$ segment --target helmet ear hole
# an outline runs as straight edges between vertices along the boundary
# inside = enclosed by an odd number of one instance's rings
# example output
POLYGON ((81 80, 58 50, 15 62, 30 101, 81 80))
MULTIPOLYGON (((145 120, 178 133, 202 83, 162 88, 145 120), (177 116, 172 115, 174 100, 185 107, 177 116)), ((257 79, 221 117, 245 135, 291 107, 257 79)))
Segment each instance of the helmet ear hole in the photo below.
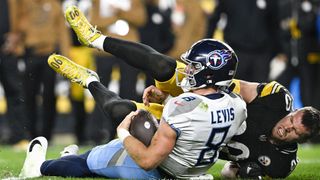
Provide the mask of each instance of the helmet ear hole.
POLYGON ((238 59, 233 49, 227 44, 217 40, 213 39, 203 39, 193 44, 191 48, 185 53, 181 57, 182 61, 183 61, 188 65, 192 64, 196 70, 189 73, 184 73, 185 78, 190 82, 196 82, 191 86, 189 82, 188 86, 182 87, 185 89, 195 89, 204 87, 209 85, 218 86, 228 86, 233 78, 235 74, 237 67, 238 63, 238 59))

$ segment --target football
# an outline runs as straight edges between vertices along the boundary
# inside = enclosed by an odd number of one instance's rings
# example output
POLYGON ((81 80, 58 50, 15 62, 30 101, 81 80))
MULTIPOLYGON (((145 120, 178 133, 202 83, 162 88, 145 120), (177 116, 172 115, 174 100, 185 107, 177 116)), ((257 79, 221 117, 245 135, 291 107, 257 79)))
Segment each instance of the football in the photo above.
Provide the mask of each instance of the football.
POLYGON ((130 134, 142 142, 144 145, 149 146, 151 142, 152 138, 156 131, 158 127, 158 122, 154 116, 149 112, 145 110, 139 110, 138 114, 132 118, 132 120, 129 129, 130 134))

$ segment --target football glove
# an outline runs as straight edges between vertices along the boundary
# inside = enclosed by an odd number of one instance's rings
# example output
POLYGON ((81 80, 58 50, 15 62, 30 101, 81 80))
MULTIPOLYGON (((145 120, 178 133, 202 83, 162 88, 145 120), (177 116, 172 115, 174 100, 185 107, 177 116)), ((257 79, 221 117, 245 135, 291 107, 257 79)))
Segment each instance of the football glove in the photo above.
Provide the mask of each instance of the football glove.
POLYGON ((255 179, 262 179, 262 170, 261 168, 257 163, 253 162, 246 162, 248 163, 241 164, 240 167, 239 174, 240 178, 255 179))

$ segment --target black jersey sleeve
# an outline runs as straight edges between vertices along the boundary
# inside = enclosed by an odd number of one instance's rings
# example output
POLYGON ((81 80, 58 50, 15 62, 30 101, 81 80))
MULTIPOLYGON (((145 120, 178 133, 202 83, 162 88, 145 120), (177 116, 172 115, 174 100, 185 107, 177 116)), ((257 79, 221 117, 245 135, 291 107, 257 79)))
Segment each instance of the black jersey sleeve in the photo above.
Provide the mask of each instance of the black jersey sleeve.
MULTIPOLYGON (((289 112, 293 110, 293 98, 289 91, 283 86, 279 83, 275 81, 271 81, 273 82, 265 83, 260 83, 257 87, 256 92, 257 90, 257 97, 251 102, 249 104, 259 103, 264 105, 270 107, 270 109, 281 110, 279 111, 284 110, 288 112, 289 112)), ((228 90, 233 92, 237 94, 240 94, 241 86, 240 80, 236 79, 233 79, 232 82, 229 87, 228 90)))
POLYGON ((263 97, 274 94, 279 93, 286 93, 290 94, 288 90, 283 86, 279 83, 275 81, 271 81, 273 82, 265 83, 260 83, 257 88, 258 95, 259 97, 263 97))
POLYGON ((257 86, 257 91, 258 95, 254 101, 252 102, 258 102, 261 104, 263 104, 269 108, 275 110, 284 110, 290 113, 293 109, 293 98, 290 92, 283 86, 277 82, 273 81, 269 83, 262 83, 257 86))

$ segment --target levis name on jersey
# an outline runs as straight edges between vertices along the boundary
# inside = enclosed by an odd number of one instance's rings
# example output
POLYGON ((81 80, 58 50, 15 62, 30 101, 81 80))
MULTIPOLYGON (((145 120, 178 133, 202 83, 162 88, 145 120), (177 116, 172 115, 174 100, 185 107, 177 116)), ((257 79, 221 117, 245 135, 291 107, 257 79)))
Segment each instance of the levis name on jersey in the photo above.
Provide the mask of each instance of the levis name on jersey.
POLYGON ((228 122, 233 121, 235 117, 234 110, 234 108, 232 107, 230 108, 224 109, 213 111, 211 111, 211 124, 225 123, 228 122))

